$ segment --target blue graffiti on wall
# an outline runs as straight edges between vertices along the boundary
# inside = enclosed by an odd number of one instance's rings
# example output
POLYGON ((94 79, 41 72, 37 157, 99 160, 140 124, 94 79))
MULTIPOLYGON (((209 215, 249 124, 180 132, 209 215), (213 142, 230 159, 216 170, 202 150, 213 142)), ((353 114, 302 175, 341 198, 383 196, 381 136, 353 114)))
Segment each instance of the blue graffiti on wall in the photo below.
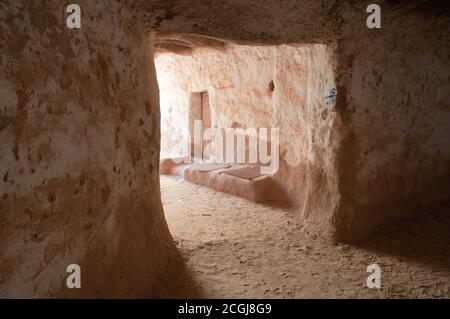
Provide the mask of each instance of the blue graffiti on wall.
POLYGON ((336 88, 332 88, 330 91, 329 95, 327 96, 325 96, 325 100, 326 104, 333 103, 335 103, 337 94, 337 92, 336 88))

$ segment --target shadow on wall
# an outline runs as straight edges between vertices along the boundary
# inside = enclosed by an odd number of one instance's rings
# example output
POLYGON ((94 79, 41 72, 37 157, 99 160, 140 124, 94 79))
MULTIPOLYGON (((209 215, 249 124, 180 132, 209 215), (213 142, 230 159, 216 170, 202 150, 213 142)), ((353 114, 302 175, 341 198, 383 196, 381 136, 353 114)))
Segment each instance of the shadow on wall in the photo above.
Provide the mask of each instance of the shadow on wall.
POLYGON ((376 234, 371 240, 357 245, 358 247, 380 253, 401 257, 411 261, 419 262, 432 267, 443 267, 450 270, 450 199, 448 199, 429 211, 430 212, 418 212, 413 218, 392 224, 386 229, 376 234))

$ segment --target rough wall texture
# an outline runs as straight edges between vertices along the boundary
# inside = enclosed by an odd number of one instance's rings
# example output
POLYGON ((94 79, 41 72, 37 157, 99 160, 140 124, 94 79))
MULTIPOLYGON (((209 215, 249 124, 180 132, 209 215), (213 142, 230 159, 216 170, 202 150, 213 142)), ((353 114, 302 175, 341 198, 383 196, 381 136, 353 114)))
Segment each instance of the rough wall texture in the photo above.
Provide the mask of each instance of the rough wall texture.
POLYGON ((114 1, 77 1, 83 9, 82 29, 70 30, 66 28, 65 6, 56 1, 8 1, 0 7, 0 148, 0 167, 2 179, 0 186, 0 297, 31 297, 62 296, 107 297, 170 296, 172 268, 177 266, 176 253, 166 226, 161 207, 158 176, 159 130, 158 92, 152 58, 152 48, 128 10, 114 1), (82 289, 66 289, 66 266, 73 263, 81 265, 82 289))
POLYGON ((336 22, 341 18, 337 13, 340 4, 353 0, 329 0, 325 1, 309 0, 288 0, 275 2, 266 0, 239 1, 233 0, 214 1, 196 0, 131 0, 148 29, 155 29, 166 32, 176 32, 200 34, 216 37, 254 43, 269 43, 278 44, 290 42, 313 43, 322 43, 326 40, 332 40, 339 30, 336 26, 336 22))
POLYGON ((415 212, 424 206, 437 205, 450 196, 450 149, 449 134, 450 130, 449 91, 450 50, 448 36, 450 29, 450 16, 429 3, 415 8, 411 5, 397 8, 385 3, 382 13, 382 28, 378 30, 369 30, 362 24, 355 23, 364 7, 362 3, 354 7, 342 7, 343 18, 342 25, 343 32, 339 44, 339 63, 338 94, 346 94, 342 106, 343 118, 349 130, 344 139, 340 160, 342 205, 343 209, 338 211, 336 227, 338 236, 344 238, 365 236, 374 226, 403 215, 415 212))
MULTIPOLYGON (((0 143, 1 147, 0 296, 44 296, 67 295, 64 285, 66 264, 80 263, 85 288, 77 292, 85 296, 150 296, 167 295, 171 281, 166 281, 176 256, 163 218, 158 189, 159 118, 156 89, 150 54, 136 18, 115 1, 77 1, 83 7, 83 28, 77 32, 65 29, 65 7, 58 0, 20 1, 6 0, 0 5, 0 143)), ((381 30, 370 30, 365 27, 367 1, 284 1, 277 3, 262 1, 145 0, 120 2, 136 9, 151 30, 195 33, 257 43, 321 43, 333 48, 332 53, 320 50, 310 58, 316 70, 307 76, 332 79, 309 85, 306 105, 313 106, 305 122, 316 127, 307 130, 309 166, 304 170, 313 182, 305 184, 298 176, 299 185, 308 185, 303 212, 311 217, 325 215, 337 237, 345 239, 365 234, 381 222, 409 212, 423 204, 434 204, 449 194, 449 145, 445 135, 449 131, 448 92, 449 47, 447 39, 449 32, 448 11, 434 11, 433 1, 414 1, 403 7, 404 1, 379 1, 383 9, 381 30), (337 98, 335 106, 329 108, 318 101, 336 78, 337 98), (323 67, 322 60, 337 62, 336 68, 323 67), (327 194, 331 205, 320 201, 327 194), (334 77, 324 74, 335 68, 334 77)), ((278 110, 270 115, 270 123, 282 122, 291 111, 278 110)), ((295 164, 302 152, 295 150, 284 155, 295 164)))
MULTIPOLYGON (((179 32, 190 32, 240 41, 260 43, 313 43, 336 44, 335 50, 337 93, 333 124, 330 131, 332 147, 327 150, 335 153, 336 181, 338 189, 335 193, 338 204, 334 208, 327 205, 325 216, 330 216, 336 238, 348 240, 362 237, 382 223, 417 210, 424 205, 434 205, 449 196, 449 148, 447 134, 450 126, 447 95, 448 89, 449 50, 448 37, 450 23, 448 2, 436 0, 424 1, 381 1, 382 29, 370 29, 366 27, 367 7, 373 1, 285 1, 274 6, 262 0, 243 3, 224 1, 205 6, 198 4, 191 9, 183 11, 188 1, 178 0, 173 5, 161 6, 154 2, 142 1, 143 12, 148 26, 162 31, 179 32), (227 19, 234 23, 223 23, 227 19)), ((305 213, 313 215, 324 213, 322 209, 304 209, 305 213)), ((329 186, 319 182, 317 189, 329 186)))
POLYGON ((301 214, 319 222, 331 221, 330 215, 325 217, 323 213, 333 211, 337 201, 337 180, 335 162, 335 145, 332 138, 335 122, 334 103, 326 99, 334 87, 334 74, 333 49, 325 45, 314 45, 294 46, 290 45, 272 46, 253 46, 231 45, 224 51, 200 49, 190 56, 167 54, 157 55, 156 64, 159 84, 161 93, 162 131, 162 152, 174 156, 189 155, 183 148, 183 133, 189 126, 190 93, 194 92, 209 91, 212 117, 212 126, 222 128, 280 128, 280 169, 273 177, 289 201, 300 209, 301 214), (312 215, 313 210, 320 213, 312 215))

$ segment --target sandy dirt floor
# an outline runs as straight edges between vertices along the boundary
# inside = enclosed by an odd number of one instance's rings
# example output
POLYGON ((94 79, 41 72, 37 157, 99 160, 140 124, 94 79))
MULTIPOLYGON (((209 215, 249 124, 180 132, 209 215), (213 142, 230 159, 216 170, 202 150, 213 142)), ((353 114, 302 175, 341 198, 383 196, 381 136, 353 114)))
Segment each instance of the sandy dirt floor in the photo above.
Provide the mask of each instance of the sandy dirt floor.
MULTIPOLYGON (((429 214, 419 220, 415 219, 385 230, 369 241, 358 246, 338 244, 327 238, 307 233, 290 211, 266 206, 189 183, 178 177, 161 176, 161 191, 167 221, 171 232, 195 282, 195 288, 201 297, 216 298, 434 298, 450 298, 450 214, 429 214), (376 262, 381 268, 381 289, 370 289, 366 287, 366 279, 370 274, 366 272, 366 266, 376 262)), ((449 211, 447 206, 442 208, 449 211)))

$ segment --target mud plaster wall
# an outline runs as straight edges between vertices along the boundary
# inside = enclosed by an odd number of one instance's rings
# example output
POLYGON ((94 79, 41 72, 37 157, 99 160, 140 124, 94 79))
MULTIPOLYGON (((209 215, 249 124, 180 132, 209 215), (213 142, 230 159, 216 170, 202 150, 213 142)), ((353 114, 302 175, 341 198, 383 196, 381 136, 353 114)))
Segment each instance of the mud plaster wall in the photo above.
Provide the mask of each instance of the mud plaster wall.
POLYGON ((201 49, 195 50, 193 55, 187 56, 168 54, 159 54, 156 59, 158 81, 161 92, 162 132, 162 150, 165 154, 180 155, 187 155, 182 146, 183 134, 187 129, 189 121, 190 92, 209 91, 213 126, 221 128, 233 127, 250 128, 280 128, 280 170, 273 176, 290 203, 298 207, 303 216, 316 217, 310 210, 332 206, 336 189, 336 181, 331 133, 334 120, 334 102, 327 103, 325 98, 334 86, 334 74, 333 49, 325 45, 295 46, 288 45, 274 46, 253 46, 231 45, 224 51, 201 49), (316 202, 321 203, 322 207, 311 207, 316 202), (308 201, 308 196, 314 196, 308 201))
POLYGON ((160 199, 158 174, 159 128, 158 92, 152 58, 151 41, 144 37, 131 12, 114 1, 79 1, 82 8, 82 29, 67 30, 65 8, 61 1, 8 1, 0 6, 0 167, 2 179, 0 185, 0 297, 45 297, 49 296, 120 297, 170 295, 172 267, 176 267, 175 251, 163 217, 160 199), (68 290, 66 286, 66 266, 73 263, 80 264, 82 289, 68 290))
POLYGON ((432 12, 426 5, 406 12, 390 10, 385 5, 382 16, 382 29, 370 30, 356 23, 358 10, 363 10, 362 6, 346 12, 339 52, 339 94, 345 96, 344 101, 338 106, 343 112, 343 116, 349 131, 341 149, 340 160, 342 203, 346 208, 339 212, 336 225, 339 237, 344 238, 363 236, 380 224, 401 216, 422 211, 424 207, 435 205, 450 196, 450 150, 449 73, 450 67, 448 34, 450 30, 449 14, 432 12), (353 39, 358 38, 358 45, 353 39))

